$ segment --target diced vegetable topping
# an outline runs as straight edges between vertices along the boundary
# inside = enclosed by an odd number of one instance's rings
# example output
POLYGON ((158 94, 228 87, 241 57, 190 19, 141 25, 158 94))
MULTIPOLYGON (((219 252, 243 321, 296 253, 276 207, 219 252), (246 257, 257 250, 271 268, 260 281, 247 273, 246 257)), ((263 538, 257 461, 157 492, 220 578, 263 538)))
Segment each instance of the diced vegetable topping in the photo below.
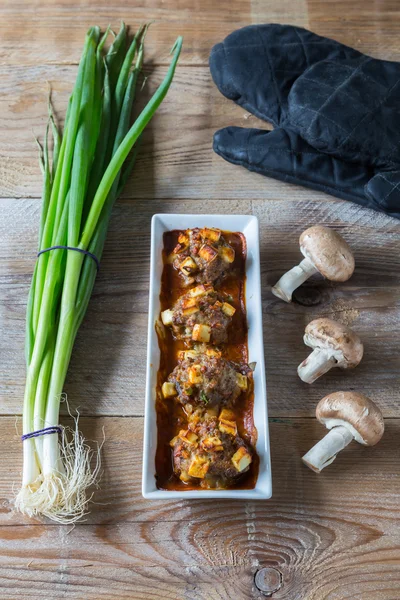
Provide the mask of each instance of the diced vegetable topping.
POLYGON ((188 257, 181 263, 180 268, 185 275, 189 275, 197 270, 197 266, 195 262, 191 257, 188 257))
POLYGON ((222 305, 222 310, 227 316, 231 317, 235 314, 236 310, 233 306, 226 302, 225 301, 222 305))
POLYGON ((231 410, 226 408, 223 408, 220 413, 219 418, 220 421, 231 421, 235 420, 236 417, 234 411, 231 410))
POLYGON ((180 233, 178 237, 178 243, 184 246, 188 246, 189 242, 189 238, 186 234, 182 233, 180 233))
POLYGON ((196 364, 194 364, 189 368, 188 372, 189 376, 189 380, 191 384, 199 384, 202 382, 203 378, 201 371, 200 365, 196 364))
POLYGON ((204 285, 200 285, 191 289, 188 293, 190 296, 195 298, 196 297, 201 296, 207 293, 207 287, 204 285))
POLYGON ((235 253, 234 249, 228 246, 221 246, 219 250, 221 256, 224 261, 228 263, 233 263, 235 258, 235 253))
POLYGON ((196 434, 189 430, 181 430, 179 433, 178 437, 183 441, 191 445, 197 446, 198 438, 196 434))
POLYGON ((179 476, 179 477, 183 482, 188 483, 190 480, 190 476, 187 472, 187 471, 182 470, 179 476))
POLYGON ((169 326, 172 325, 173 319, 173 311, 169 309, 167 309, 161 313, 161 317, 162 321, 165 326, 169 326))
POLYGON ((241 390, 245 391, 248 387, 248 380, 246 376, 241 374, 241 373, 236 373, 237 383, 241 390))
POLYGON ((231 410, 224 408, 221 412, 219 418, 219 430, 222 432, 232 436, 237 435, 237 426, 236 422, 235 413, 231 410))
POLYGON ((211 328, 207 325, 200 324, 196 324, 193 328, 192 339, 199 342, 208 343, 210 340, 211 332, 211 328))
POLYGON ((222 442, 217 436, 209 436, 202 440, 201 445, 202 446, 204 450, 213 452, 214 451, 223 451, 223 447, 222 442))
POLYGON ((213 228, 205 228, 201 229, 200 233, 202 237, 208 239, 213 242, 218 242, 221 236, 221 230, 213 228))
POLYGON ((240 447, 232 457, 232 462, 237 471, 241 472, 245 470, 252 462, 252 457, 245 447, 240 447))
POLYGON ((216 349, 208 346, 205 352, 207 356, 220 358, 222 355, 221 351, 217 350, 216 349))
POLYGON ((210 285, 201 285, 196 287, 179 297, 172 307, 163 312, 161 316, 163 323, 172 327, 172 332, 175 339, 191 339, 196 342, 218 344, 226 342, 228 337, 228 328, 235 310, 233 306, 223 301, 223 296, 210 285))
POLYGON ((169 442, 169 445, 173 448, 178 440, 179 438, 180 437, 176 436, 169 442))
POLYGON ((174 383, 168 382, 164 382, 162 386, 162 393, 164 397, 164 398, 168 398, 173 397, 177 395, 177 391, 174 383))
POLYGON ((173 252, 174 257, 173 262, 174 267, 179 270, 187 286, 191 284, 190 279, 196 280, 199 284, 212 284, 223 279, 228 272, 230 264, 234 261, 235 255, 235 249, 223 238, 221 230, 210 228, 195 228, 186 230, 182 237, 177 238, 185 243, 178 243, 173 252), (195 269, 192 262, 184 263, 188 258, 192 259, 197 268, 195 269), (186 244, 186 236, 188 240, 186 244))
POLYGON ((195 306, 191 306, 193 307, 189 307, 182 310, 182 315, 185 317, 195 314, 200 311, 199 307, 195 306))
POLYGON ((237 426, 235 421, 220 421, 219 426, 219 430, 223 433, 225 433, 232 436, 237 435, 237 426))
POLYGON ((194 349, 185 351, 182 352, 183 356, 181 357, 180 355, 180 359, 186 359, 191 358, 189 359, 194 359, 198 356, 198 352, 194 349))
POLYGON ((189 467, 188 473, 191 477, 200 478, 204 478, 208 470, 210 465, 210 461, 205 457, 199 456, 195 456, 189 467))
POLYGON ((185 309, 197 306, 197 301, 195 297, 186 297, 188 298, 183 298, 181 303, 183 308, 185 309))
POLYGON ((205 244, 200 248, 199 252, 199 256, 204 260, 209 263, 213 261, 218 255, 218 251, 214 248, 213 247, 206 244, 205 244))

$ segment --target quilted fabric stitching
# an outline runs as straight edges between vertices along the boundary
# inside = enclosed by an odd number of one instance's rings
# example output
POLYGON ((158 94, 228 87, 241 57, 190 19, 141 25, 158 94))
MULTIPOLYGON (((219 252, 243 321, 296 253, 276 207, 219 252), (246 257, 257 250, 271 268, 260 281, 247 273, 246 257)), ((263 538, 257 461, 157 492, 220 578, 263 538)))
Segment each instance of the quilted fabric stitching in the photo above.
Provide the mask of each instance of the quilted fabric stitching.
MULTIPOLYGON (((361 56, 361 53, 345 45, 330 39, 326 38, 327 39, 304 42, 302 43, 306 46, 316 44, 320 44, 324 45, 328 42, 337 48, 341 46, 346 50, 350 50, 356 55, 361 56)), ((299 46, 300 42, 295 41, 291 42, 279 43, 275 44, 269 43, 269 48, 280 48, 290 46, 299 46)), ((241 44, 241 48, 247 49, 252 48, 260 47, 258 44, 241 44)), ((237 44, 230 46, 227 43, 227 47, 235 48, 237 44)))
POLYGON ((295 28, 295 32, 298 37, 300 41, 305 58, 307 66, 308 67, 310 66, 309 61, 309 60, 303 40, 300 35, 298 30, 296 29, 295 28))
MULTIPOLYGON (((375 85, 377 84, 384 89, 386 89, 384 85, 379 82, 378 82, 369 75, 365 73, 361 73, 361 75, 365 81, 366 82, 370 82, 374 84, 375 85)), ((366 55, 364 55, 365 60, 361 63, 361 67, 362 66, 368 62, 372 61, 385 62, 379 59, 375 59, 366 55)), ((337 66, 338 62, 334 60, 328 59, 323 59, 323 62, 337 66)), ((351 69, 353 68, 349 65, 346 65, 342 63, 341 63, 340 67, 344 68, 351 69)), ((361 57, 356 57, 359 58, 361 57)))
POLYGON ((319 110, 312 120, 307 129, 306 134, 309 133, 317 118, 317 114, 321 114, 325 106, 337 95, 341 88, 345 86, 351 79, 353 77, 357 74, 363 65, 364 64, 373 59, 367 58, 366 60, 362 61, 358 67, 350 73, 350 74, 335 90, 326 100, 321 106, 319 110))
POLYGON ((314 84, 319 86, 321 85, 330 89, 334 89, 336 88, 332 85, 324 81, 318 81, 306 76, 305 74, 301 75, 301 80, 303 81, 307 81, 314 84))
POLYGON ((307 106, 298 104, 296 102, 296 108, 300 108, 317 114, 316 115, 322 116, 320 117, 331 123, 340 129, 347 134, 348 130, 344 128, 333 120, 325 115, 320 115, 320 112, 317 110, 307 106))
MULTIPOLYGON (((228 71, 228 75, 229 73, 228 81, 232 88, 240 98, 242 97, 240 93, 238 91, 236 87, 233 82, 233 74, 229 68, 228 71)), ((220 53, 223 51, 225 59, 225 63, 228 64, 228 58, 225 46, 224 44, 215 50, 214 49, 214 54, 220 53)), ((225 71, 226 73, 226 68, 225 71)))
MULTIPOLYGON (((355 201, 365 200, 365 196, 358 195, 351 189, 347 190, 342 188, 337 187, 334 185, 328 185, 305 178, 304 177, 300 179, 295 177, 294 176, 270 167, 266 169, 261 168, 254 164, 249 164, 252 170, 261 174, 272 173, 282 176, 287 180, 298 185, 303 185, 307 183, 322 191, 334 196, 337 195, 342 198, 346 193, 347 199, 351 198, 355 201)), ((235 159, 230 159, 231 163, 245 166, 245 162, 235 159)), ((377 205, 380 211, 382 208, 377 205)))
MULTIPOLYGON (((313 34, 302 28, 272 26, 251 28, 242 38, 237 37, 232 45, 227 40, 226 49, 230 55, 231 67, 235 66, 234 49, 238 51, 238 59, 240 64, 240 52, 246 48, 259 50, 252 72, 253 89, 249 91, 245 86, 248 66, 242 62, 242 72, 237 72, 239 80, 231 70, 226 81, 234 90, 245 88, 237 103, 243 106, 247 103, 259 104, 263 110, 274 111, 289 136, 285 144, 288 148, 267 147, 269 156, 263 152, 263 140, 253 154, 251 144, 240 142, 240 149, 234 137, 227 145, 226 149, 231 157, 221 155, 238 164, 246 165, 251 156, 260 168, 252 168, 265 174, 276 173, 276 177, 303 184, 335 194, 348 199, 356 199, 366 206, 382 208, 369 194, 367 180, 375 176, 377 184, 374 190, 379 202, 386 202, 400 187, 400 181, 394 183, 382 174, 399 169, 400 156, 396 156, 397 164, 390 160, 398 149, 396 140, 389 145, 383 137, 386 154, 391 158, 377 156, 380 146, 375 153, 370 150, 377 147, 378 140, 374 143, 373 137, 374 128, 369 131, 369 142, 361 133, 371 122, 378 125, 377 118, 396 87, 400 83, 400 79, 388 91, 378 74, 383 62, 378 60, 365 74, 361 67, 374 59, 332 40, 324 38, 312 39, 313 34), (314 143, 320 138, 311 129, 321 118, 321 127, 330 123, 338 130, 331 136, 323 136, 331 151, 294 151, 292 145, 297 146, 292 134, 300 130, 291 125, 289 111, 285 111, 291 86, 300 76, 302 80, 325 88, 322 106, 318 109, 297 105, 293 109, 310 110, 309 117, 305 116, 304 135, 311 131, 314 143), (303 75, 307 67, 318 62, 318 58, 337 67, 345 58, 356 59, 345 66, 341 77, 342 81, 335 89, 324 81, 319 82, 303 75), (368 106, 361 110, 354 109, 354 115, 358 121, 355 126, 336 115, 342 112, 334 95, 339 93, 345 116, 350 117, 352 103, 358 98, 350 95, 346 89, 350 79, 350 87, 361 82, 361 90, 368 94, 368 87, 372 81, 377 97, 371 99, 379 103, 373 107, 368 106), (312 157, 321 157, 323 170, 319 175, 326 183, 317 183, 313 175, 314 167, 312 157), (257 79, 263 75, 269 69, 267 84, 257 91, 257 79), (250 43, 242 46, 241 40, 252 38, 257 33, 261 43, 250 43), (296 62, 308 65, 301 71, 293 69, 296 62), (245 160, 236 160, 238 150, 244 151, 245 160), (280 43, 280 39, 288 36, 297 40, 280 43), (288 157, 281 162, 284 171, 280 171, 280 153, 288 157), (377 174, 376 160, 380 160, 382 172, 377 174), (274 47, 284 52, 277 57, 273 52, 274 47), (371 157, 372 161, 366 164, 366 157, 371 157), (354 167, 353 176, 350 165, 353 161, 354 167), (277 43, 270 43, 269 38, 275 39, 277 43), (384 180, 390 189, 385 189, 384 180), (334 145, 335 137, 340 139, 334 145), (328 116, 321 113, 324 109, 328 116), (346 158, 340 157, 345 152, 346 158), (272 168, 267 168, 270 161, 272 168)), ((396 66, 388 69, 388 80, 397 74, 396 66)), ((248 104, 247 109, 256 114, 256 110, 248 104)), ((272 121, 268 115, 257 115, 272 121)))
MULTIPOLYGON (((258 111, 256 107, 249 103, 247 98, 237 90, 236 86, 233 83, 233 72, 229 77, 228 81, 238 96, 238 100, 235 100, 238 104, 251 112, 257 117, 263 120, 267 119, 271 121, 274 125, 277 124, 273 119, 258 111)), ((225 61, 228 65, 227 54, 225 44, 221 45, 217 49, 213 48, 214 54, 224 52, 225 57, 225 61)), ((277 105, 279 106, 277 101, 270 107, 273 111, 277 105)), ((230 69, 228 73, 231 73, 230 69)))
MULTIPOLYGON (((400 77, 393 86, 389 90, 386 95, 377 106, 372 109, 365 115, 361 119, 344 140, 339 144, 339 148, 343 146, 343 145, 352 135, 359 125, 365 121, 369 117, 375 114, 377 110, 381 108, 382 106, 390 96, 395 87, 400 83, 400 77)), ((393 150, 388 156, 390 160, 397 148, 397 146, 393 147, 392 145, 393 150)))
MULTIPOLYGON (((398 151, 398 146, 392 144, 391 151, 387 154, 378 157, 380 162, 385 162, 388 167, 391 168, 394 166, 397 168, 400 162, 400 157, 398 151)), ((368 149, 369 144, 368 140, 365 140, 361 147, 361 153, 366 156, 373 158, 376 158, 376 155, 372 154, 368 149)), ((349 145, 347 146, 354 149, 354 145, 349 145)))
MULTIPOLYGON (((323 59, 325 63, 337 66, 337 60, 328 59, 327 57, 327 59, 323 59)), ((341 64, 342 68, 346 68, 346 69, 351 71, 351 73, 353 72, 353 68, 349 65, 343 64, 341 64)), ((321 62, 323 61, 318 61, 321 62)))
POLYGON ((299 156, 304 155, 320 156, 322 155, 333 159, 333 157, 318 151, 314 152, 302 151, 298 151, 291 149, 281 148, 277 147, 269 146, 268 150, 272 150, 277 153, 287 153, 299 155, 299 156))
POLYGON ((386 203, 388 199, 394 191, 400 187, 400 181, 396 183, 398 184, 393 185, 391 182, 392 188, 385 196, 381 201, 382 203, 386 203))
POLYGON ((271 77, 274 83, 276 98, 276 104, 278 108, 278 116, 277 120, 279 123, 282 115, 282 109, 280 96, 279 92, 279 88, 272 68, 267 46, 266 46, 262 37, 258 29, 257 30, 258 34, 264 49, 270 71, 271 77))
MULTIPOLYGON (((318 86, 322 86, 327 87, 332 90, 332 89, 336 89, 336 88, 328 83, 321 80, 322 81, 317 81, 304 75, 301 75, 301 81, 307 81, 311 83, 313 83, 318 86)), ((354 97, 349 94, 345 91, 342 90, 341 94, 346 97, 350 99, 348 100, 354 101, 354 97)))
MULTIPOLYGON (((303 136, 307 134, 311 126, 316 120, 319 115, 321 119, 325 119, 333 124, 340 129, 346 134, 346 138, 337 146, 337 150, 343 147, 344 143, 347 142, 347 147, 355 152, 356 154, 367 157, 372 160, 376 159, 376 155, 370 152, 366 149, 366 145, 368 145, 368 139, 361 147, 348 141, 355 128, 350 132, 328 117, 320 113, 323 106, 331 99, 333 94, 332 93, 319 110, 316 110, 303 105, 295 105, 302 109, 314 112, 315 116, 308 127, 303 136)), ((398 153, 398 146, 392 146, 393 150, 388 154, 380 157, 382 161, 384 160, 392 166, 397 166, 400 160, 393 157, 394 154, 398 153)), ((386 101, 394 87, 400 83, 399 79, 393 86, 379 106, 371 110, 363 119, 369 116, 380 107, 382 103, 386 101)), ((368 58, 352 73, 354 73, 363 65, 375 59, 368 58)), ((311 139, 315 142, 319 140, 315 137, 309 138, 309 144, 311 139)), ((340 88, 334 88, 335 92, 340 88)), ((356 127, 363 121, 361 120, 356 127)), ((371 79, 366 77, 367 81, 371 79)), ((347 81, 352 77, 350 76, 347 81)))
POLYGON ((398 185, 393 182, 394 181, 391 181, 385 177, 383 173, 380 173, 376 176, 381 178, 393 187, 396 185, 398 185))
MULTIPOLYGON (((390 154, 390 157, 383 157, 382 160, 385 160, 389 166, 398 166, 400 159, 397 161, 393 159, 390 154)), ((363 146, 361 150, 361 154, 371 159, 375 159, 377 157, 367 150, 363 146)), ((348 133, 346 129, 345 129, 325 115, 320 116, 333 124, 346 133, 348 133)), ((311 108, 306 106, 297 104, 296 107, 301 108, 319 114, 317 110, 311 108)), ((357 155, 360 154, 360 148, 350 144, 348 148, 353 150, 357 155)), ((295 131, 300 130, 301 129, 294 124, 287 121, 288 128, 292 127, 295 131)), ((344 157, 342 155, 342 160, 349 160, 344 157)), ((313 138, 313 140, 317 141, 317 138, 313 138)))

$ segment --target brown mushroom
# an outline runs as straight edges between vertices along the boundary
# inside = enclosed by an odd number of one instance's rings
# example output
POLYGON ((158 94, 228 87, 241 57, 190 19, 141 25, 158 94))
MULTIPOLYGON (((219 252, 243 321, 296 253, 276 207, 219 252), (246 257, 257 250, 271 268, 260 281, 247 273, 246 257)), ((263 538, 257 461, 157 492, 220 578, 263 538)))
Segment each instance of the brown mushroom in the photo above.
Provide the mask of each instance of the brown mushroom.
POLYGON ((291 302, 293 291, 314 274, 318 272, 331 281, 347 281, 353 273, 355 264, 352 252, 346 241, 334 230, 321 225, 316 225, 305 230, 300 237, 300 250, 305 258, 296 266, 282 276, 272 289, 273 294, 287 302, 291 302))
POLYGON ((379 442, 384 432, 384 423, 382 413, 373 401, 360 393, 339 391, 324 397, 318 404, 316 410, 316 418, 330 430, 326 436, 321 440, 306 454, 302 458, 303 462, 311 469, 318 473, 334 461, 338 453, 343 449, 354 439, 359 443, 366 446, 373 446, 379 442))
POLYGON ((319 318, 309 323, 306 328, 303 342, 314 350, 298 367, 298 374, 302 381, 311 384, 317 379, 333 367, 348 368, 353 368, 357 366, 361 360, 363 355, 363 345, 359 337, 348 327, 340 323, 328 318, 319 318))

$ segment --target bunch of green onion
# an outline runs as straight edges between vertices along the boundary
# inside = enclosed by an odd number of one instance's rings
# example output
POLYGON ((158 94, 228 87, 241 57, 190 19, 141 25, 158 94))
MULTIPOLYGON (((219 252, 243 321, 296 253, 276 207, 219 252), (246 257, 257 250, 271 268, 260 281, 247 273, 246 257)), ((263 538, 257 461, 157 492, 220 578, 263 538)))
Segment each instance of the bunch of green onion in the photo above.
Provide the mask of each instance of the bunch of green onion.
MULTIPOLYGON (((100 260, 103 250, 112 208, 134 166, 138 139, 166 95, 173 78, 182 45, 182 37, 177 39, 172 50, 173 57, 167 76, 131 126, 131 114, 143 60, 143 44, 148 26, 143 26, 130 42, 123 22, 107 53, 104 47, 111 30, 101 36, 99 27, 91 27, 87 34, 75 84, 68 106, 63 135, 58 131, 51 110, 41 157, 44 180, 39 240, 39 252, 53 246, 66 246, 90 252, 100 260), (51 130, 53 138, 52 164, 50 164, 48 138, 51 130)), ((89 303, 97 272, 96 263, 90 255, 75 250, 55 249, 38 255, 27 306, 26 348, 27 375, 23 411, 23 433, 27 434, 58 425, 60 401, 75 338, 89 303)), ((30 516, 46 516, 59 522, 73 522, 86 512, 88 500, 87 489, 97 479, 99 463, 91 464, 92 452, 75 425, 72 438, 63 433, 59 438, 57 432, 23 440, 24 461, 22 487, 16 498, 16 508, 30 516)))

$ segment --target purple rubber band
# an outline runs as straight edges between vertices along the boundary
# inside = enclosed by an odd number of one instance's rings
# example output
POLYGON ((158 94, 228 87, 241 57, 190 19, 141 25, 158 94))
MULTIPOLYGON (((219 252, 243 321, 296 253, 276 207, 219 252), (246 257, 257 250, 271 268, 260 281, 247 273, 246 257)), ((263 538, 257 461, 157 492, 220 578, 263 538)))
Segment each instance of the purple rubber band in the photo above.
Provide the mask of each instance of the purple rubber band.
POLYGON ((50 434, 61 433, 63 429, 59 426, 51 426, 46 428, 32 432, 25 434, 21 436, 21 440, 23 441, 27 439, 35 438, 43 435, 50 434))
POLYGON ((60 249, 77 251, 78 252, 86 255, 92 258, 94 261, 96 265, 97 271, 99 271, 100 267, 99 259, 92 253, 86 250, 80 248, 67 246, 63 245, 56 245, 42 250, 37 253, 38 258, 41 254, 48 252, 52 250, 60 249))

